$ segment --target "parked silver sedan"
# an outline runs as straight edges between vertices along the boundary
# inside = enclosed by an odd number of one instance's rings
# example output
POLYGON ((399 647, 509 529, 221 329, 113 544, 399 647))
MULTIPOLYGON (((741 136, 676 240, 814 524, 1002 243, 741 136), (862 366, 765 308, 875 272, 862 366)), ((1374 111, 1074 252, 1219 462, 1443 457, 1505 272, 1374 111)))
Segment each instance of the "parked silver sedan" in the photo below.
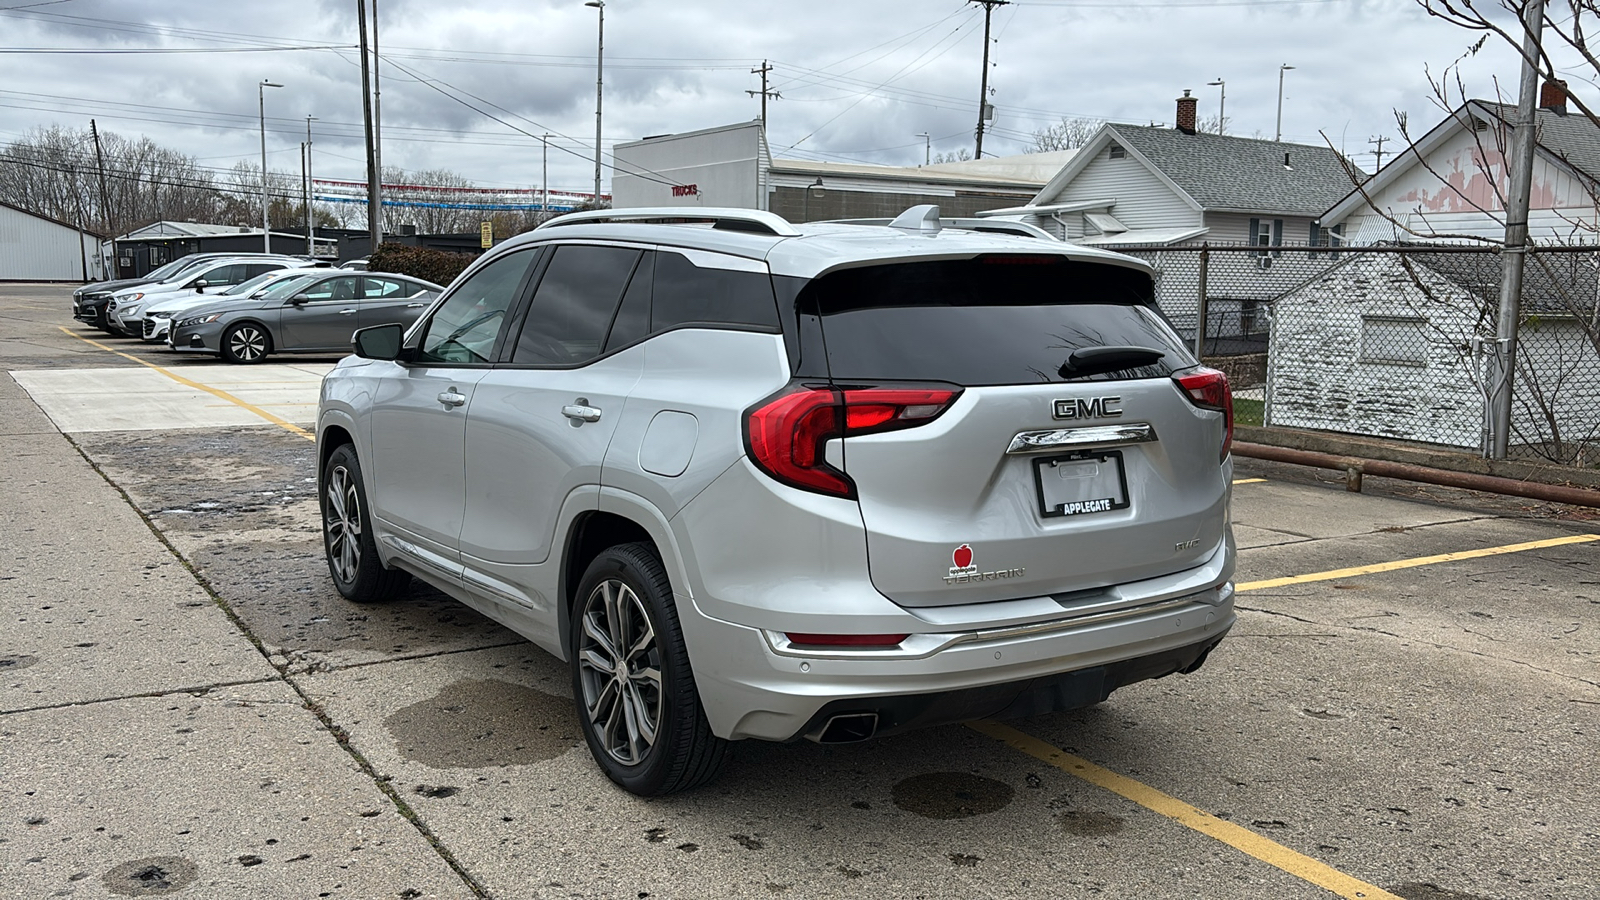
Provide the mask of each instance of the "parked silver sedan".
POLYGON ((302 278, 287 279, 285 284, 250 298, 223 300, 186 310, 168 333, 168 347, 174 351, 217 354, 231 363, 255 363, 276 352, 348 352, 352 333, 359 328, 391 323, 409 327, 444 289, 439 285, 402 275, 331 270, 302 278))

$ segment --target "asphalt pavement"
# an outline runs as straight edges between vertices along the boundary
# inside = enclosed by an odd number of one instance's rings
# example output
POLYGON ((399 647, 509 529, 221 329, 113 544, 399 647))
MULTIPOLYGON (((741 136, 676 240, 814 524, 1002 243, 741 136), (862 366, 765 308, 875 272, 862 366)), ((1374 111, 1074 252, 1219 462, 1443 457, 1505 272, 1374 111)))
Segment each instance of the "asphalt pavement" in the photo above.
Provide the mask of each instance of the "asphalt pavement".
POLYGON ((618 791, 597 771, 580 739, 565 668, 515 635, 426 587, 395 603, 356 607, 332 590, 321 555, 310 426, 317 378, 333 360, 288 358, 245 369, 108 337, 71 321, 64 287, 0 284, 0 424, 10 464, 0 470, 0 537, 12 551, 0 587, 0 897, 858 897, 1401 898, 1419 900, 1600 897, 1600 591, 1598 523, 1589 511, 1369 478, 1361 495, 1306 469, 1239 461, 1233 511, 1240 552, 1239 624, 1198 673, 1129 686, 1094 708, 994 725, 950 726, 849 746, 741 744, 725 777, 705 789, 649 802, 618 791))

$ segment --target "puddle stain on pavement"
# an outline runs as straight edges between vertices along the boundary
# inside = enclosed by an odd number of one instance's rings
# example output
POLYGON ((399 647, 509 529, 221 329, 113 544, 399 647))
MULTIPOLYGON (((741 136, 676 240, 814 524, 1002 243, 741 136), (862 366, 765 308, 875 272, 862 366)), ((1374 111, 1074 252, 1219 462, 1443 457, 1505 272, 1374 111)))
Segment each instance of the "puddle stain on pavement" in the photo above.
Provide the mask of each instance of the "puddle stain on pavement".
POLYGON ((102 875, 102 882, 109 891, 120 896, 136 897, 159 896, 175 893, 189 885, 198 876, 198 866, 188 858, 172 856, 160 856, 134 860, 115 867, 102 875))
POLYGON ((965 818, 994 812, 1007 806, 1014 797, 1014 789, 1002 782, 974 774, 942 772, 921 774, 904 779, 894 785, 892 792, 893 802, 899 808, 926 818, 947 820, 965 818))
POLYGON ((1057 817, 1063 831, 1074 836, 1087 837, 1098 837, 1116 834, 1124 829, 1124 818, 1097 811, 1066 810, 1057 817))
POLYGON ((534 763, 554 759, 577 746, 582 739, 572 700, 508 682, 496 680, 462 680, 446 687, 436 696, 399 709, 384 720, 400 754, 409 760, 439 769, 468 768, 534 763))

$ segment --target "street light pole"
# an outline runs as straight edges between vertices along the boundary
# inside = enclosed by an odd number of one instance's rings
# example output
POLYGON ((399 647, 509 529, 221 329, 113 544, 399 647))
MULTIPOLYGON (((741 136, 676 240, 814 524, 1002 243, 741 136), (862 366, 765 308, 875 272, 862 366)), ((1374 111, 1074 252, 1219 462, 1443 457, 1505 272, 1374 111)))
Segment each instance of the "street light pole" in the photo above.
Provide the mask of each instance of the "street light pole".
POLYGON ((1218 124, 1218 136, 1225 134, 1225 101, 1226 97, 1225 86, 1225 80, 1220 77, 1215 81, 1208 83, 1208 86, 1218 86, 1220 89, 1220 94, 1218 124))
POLYGON ((542 172, 541 177, 542 195, 540 211, 541 215, 541 221, 549 218, 548 160, 548 143, 551 133, 545 132, 541 140, 542 144, 542 172))
POLYGON ((283 86, 264 79, 258 85, 258 101, 260 117, 261 151, 261 211, 263 227, 264 251, 270 254, 270 226, 268 214, 267 169, 264 116, 264 88, 279 88, 283 86))
POLYGON ((931 138, 929 133, 925 132, 919 133, 915 136, 923 137, 925 141, 925 165, 931 164, 931 138))
POLYGON ((1277 120, 1274 141, 1281 141, 1282 110, 1283 106, 1284 73, 1289 70, 1296 68, 1287 64, 1281 64, 1279 71, 1279 83, 1277 113, 1277 120))
POLYGON ((603 89, 603 41, 605 0, 589 0, 584 5, 598 10, 596 117, 596 133, 594 163, 594 187, 593 204, 598 209, 600 202, 602 159, 602 111, 603 89))

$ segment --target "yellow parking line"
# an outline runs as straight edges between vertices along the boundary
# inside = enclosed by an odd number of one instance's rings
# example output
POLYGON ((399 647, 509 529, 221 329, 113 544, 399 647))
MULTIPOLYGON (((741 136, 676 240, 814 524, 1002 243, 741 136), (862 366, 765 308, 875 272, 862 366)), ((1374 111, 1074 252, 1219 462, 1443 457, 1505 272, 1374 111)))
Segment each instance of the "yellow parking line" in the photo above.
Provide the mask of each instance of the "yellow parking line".
POLYGON ((1296 877, 1350 900, 1403 900, 1395 895, 1337 870, 1315 859, 1283 846, 1248 829, 1211 815, 1145 784, 1106 769, 1006 725, 985 721, 967 723, 969 727, 1085 781, 1110 791, 1296 877))
POLYGON ((152 363, 133 355, 122 352, 101 343, 85 338, 65 326, 58 326, 62 332, 93 346, 152 369, 185 386, 203 391, 246 410, 307 440, 316 441, 315 435, 307 430, 228 393, 183 377, 162 366, 152 363))
POLYGON ((1232 485, 1238 485, 1260 483, 1266 482, 1268 480, 1264 478, 1245 478, 1243 479, 1236 479, 1232 481, 1232 485))
POLYGON ((1313 582, 1339 579, 1404 569, 1440 563, 1466 560, 1600 540, 1600 535, 1587 534, 1571 536, 1401 560, 1364 566, 1332 570, 1315 573, 1249 582, 1236 585, 1235 591, 1242 592, 1313 582))

